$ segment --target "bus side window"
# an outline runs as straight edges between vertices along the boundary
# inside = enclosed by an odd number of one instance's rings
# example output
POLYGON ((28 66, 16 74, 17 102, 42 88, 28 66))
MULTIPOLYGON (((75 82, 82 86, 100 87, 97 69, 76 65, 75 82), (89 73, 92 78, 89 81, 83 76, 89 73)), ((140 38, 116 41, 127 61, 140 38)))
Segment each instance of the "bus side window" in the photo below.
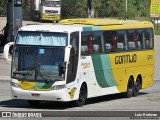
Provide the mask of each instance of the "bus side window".
POLYGON ((153 47, 153 33, 152 29, 145 29, 144 32, 144 36, 145 40, 144 38, 145 49, 152 49, 153 47))
POLYGON ((136 30, 137 38, 137 49, 140 49, 138 50, 143 49, 144 49, 143 40, 143 29, 138 29, 136 30))
POLYGON ((136 50, 137 48, 137 35, 135 31, 136 30, 127 30, 127 34, 128 44, 128 49, 131 50, 136 50))
POLYGON ((94 37, 90 36, 88 38, 88 54, 92 54, 93 52, 93 38, 94 37))
POLYGON ((105 43, 105 50, 106 52, 110 52, 112 48, 112 45, 109 43, 105 43))
POLYGON ((70 43, 74 49, 75 51, 75 55, 78 55, 79 51, 79 36, 78 32, 73 33, 71 35, 71 39, 70 43))
POLYGON ((82 36, 81 45, 81 55, 87 55, 88 53, 87 39, 87 37, 86 36, 82 36))
POLYGON ((126 40, 126 31, 124 30, 121 30, 117 31, 117 51, 125 51, 127 49, 126 46, 127 45, 126 40))
POLYGON ((93 50, 94 54, 102 53, 102 40, 101 35, 102 37, 102 32, 101 32, 95 31, 97 32, 93 32, 93 50))
POLYGON ((104 31, 103 35, 104 37, 104 44, 105 52, 115 52, 117 48, 116 38, 117 40, 116 35, 117 34, 113 31, 104 31))
POLYGON ((93 53, 93 40, 92 33, 90 32, 82 32, 82 36, 81 40, 82 38, 81 43, 81 55, 88 55, 93 53))
POLYGON ((114 53, 117 49, 117 38, 115 32, 113 32, 112 35, 112 50, 114 53))

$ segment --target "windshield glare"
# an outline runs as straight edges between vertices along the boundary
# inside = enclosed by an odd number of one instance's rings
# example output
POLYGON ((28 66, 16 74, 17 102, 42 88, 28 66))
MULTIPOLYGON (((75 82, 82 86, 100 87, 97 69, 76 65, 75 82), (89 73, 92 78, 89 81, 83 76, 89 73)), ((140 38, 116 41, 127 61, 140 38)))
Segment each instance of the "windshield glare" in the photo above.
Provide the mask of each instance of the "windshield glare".
POLYGON ((63 78, 63 77, 59 72, 59 65, 64 63, 64 47, 56 47, 52 48, 42 47, 28 47, 16 46, 15 48, 14 57, 12 65, 12 77, 16 79, 33 80, 62 80, 63 78))
POLYGON ((32 45, 47 46, 66 46, 67 40, 67 35, 66 33, 62 33, 46 32, 41 32, 25 31, 19 31, 16 39, 16 44, 21 45, 32 45))

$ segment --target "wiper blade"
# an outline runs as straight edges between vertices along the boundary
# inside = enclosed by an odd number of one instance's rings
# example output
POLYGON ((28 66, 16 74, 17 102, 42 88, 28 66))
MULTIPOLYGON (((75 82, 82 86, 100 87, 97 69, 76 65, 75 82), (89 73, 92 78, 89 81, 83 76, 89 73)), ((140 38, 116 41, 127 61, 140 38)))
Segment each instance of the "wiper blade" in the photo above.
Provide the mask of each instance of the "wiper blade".
POLYGON ((49 76, 45 77, 44 76, 42 72, 40 71, 39 70, 40 76, 41 76, 43 80, 45 80, 46 83, 50 83, 51 81, 50 77, 49 76))

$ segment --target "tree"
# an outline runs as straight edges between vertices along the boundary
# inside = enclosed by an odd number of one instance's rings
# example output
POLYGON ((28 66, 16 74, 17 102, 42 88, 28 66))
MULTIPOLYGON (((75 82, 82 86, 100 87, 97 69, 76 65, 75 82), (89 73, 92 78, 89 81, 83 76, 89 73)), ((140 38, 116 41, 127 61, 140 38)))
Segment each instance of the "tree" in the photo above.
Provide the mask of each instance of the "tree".
POLYGON ((75 18, 79 17, 77 18, 87 17, 87 11, 86 0, 63 0, 61 6, 62 4, 62 10, 61 8, 62 12, 62 16, 61 14, 62 18, 75 18))
MULTIPOLYGON (((118 18, 125 19, 125 15, 127 15, 128 20, 129 19, 133 19, 141 17, 149 17, 150 0, 128 0, 128 9, 127 14, 126 14, 125 5, 125 1, 127 0, 62 0, 62 15, 62 19, 67 18, 87 18, 88 16, 87 1, 92 1, 94 4, 94 8, 93 6, 94 12, 94 17, 114 17, 118 18)), ((29 3, 33 0, 22 0, 23 6, 23 15, 29 15, 29 9, 30 5, 29 3)), ((7 5, 7 1, 9 0, 1 0, 0 5, 0 15, 6 15, 7 13, 7 9, 6 11, 7 5)))
POLYGON ((87 6, 88 14, 88 18, 94 18, 94 5, 93 0, 87 0, 87 6))
POLYGON ((7 14, 7 1, 9 0, 1 0, 0 5, 0 16, 6 16, 7 14))

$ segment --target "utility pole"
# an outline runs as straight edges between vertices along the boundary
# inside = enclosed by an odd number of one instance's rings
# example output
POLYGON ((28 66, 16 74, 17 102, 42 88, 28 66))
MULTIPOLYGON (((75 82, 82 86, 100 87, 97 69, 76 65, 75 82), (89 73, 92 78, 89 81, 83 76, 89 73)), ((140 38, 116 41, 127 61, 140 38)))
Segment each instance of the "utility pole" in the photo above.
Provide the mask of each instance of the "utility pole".
POLYGON ((14 29, 13 27, 14 33, 14 39, 16 36, 17 32, 20 27, 22 27, 22 0, 14 0, 14 27, 13 25, 14 29))
POLYGON ((22 25, 22 0, 8 0, 7 7, 7 22, 6 26, 8 31, 7 39, 7 43, 8 42, 14 41, 15 38, 18 30, 22 25))
POLYGON ((87 0, 87 4, 88 12, 88 18, 94 18, 94 5, 93 0, 87 0))

